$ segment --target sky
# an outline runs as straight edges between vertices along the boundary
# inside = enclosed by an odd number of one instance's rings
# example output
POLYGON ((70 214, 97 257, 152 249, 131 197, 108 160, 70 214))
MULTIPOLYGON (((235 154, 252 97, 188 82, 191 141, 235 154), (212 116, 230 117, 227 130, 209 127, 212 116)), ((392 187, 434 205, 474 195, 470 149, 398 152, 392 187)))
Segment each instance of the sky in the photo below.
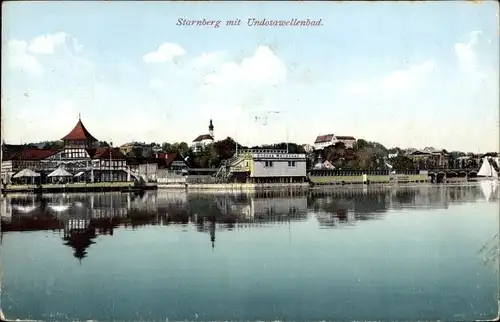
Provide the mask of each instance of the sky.
POLYGON ((98 139, 120 145, 130 141, 159 142, 191 142, 196 136, 208 133, 209 119, 213 119, 215 140, 232 137, 242 144, 252 145, 287 141, 312 144, 317 135, 333 133, 379 142, 388 147, 415 148, 433 147, 475 153, 499 150, 499 23, 497 1, 487 1, 476 4, 450 1, 422 3, 382 2, 211 2, 23 2, 2 2, 2 96, 2 138, 8 143, 34 142, 60 139, 74 127, 80 116, 87 129, 98 139), (247 26, 248 18, 273 20, 308 19, 321 22, 321 26, 247 26), (221 20, 219 26, 177 26, 179 18, 190 20, 221 20), (226 26, 226 20, 242 19, 240 26, 226 26))

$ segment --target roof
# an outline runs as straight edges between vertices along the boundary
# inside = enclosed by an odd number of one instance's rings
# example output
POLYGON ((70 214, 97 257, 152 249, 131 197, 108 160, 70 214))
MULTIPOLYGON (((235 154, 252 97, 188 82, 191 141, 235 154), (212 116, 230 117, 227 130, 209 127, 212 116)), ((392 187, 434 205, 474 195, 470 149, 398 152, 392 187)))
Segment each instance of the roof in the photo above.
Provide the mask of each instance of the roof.
POLYGON ((195 140, 194 138, 193 142, 197 142, 205 140, 213 140, 213 137, 209 134, 202 134, 204 135, 199 135, 195 140))
POLYGON ((21 145, 7 144, 3 143, 2 146, 2 151, 3 155, 2 156, 3 160, 10 160, 12 156, 19 152, 27 149, 31 149, 35 148, 35 147, 24 144, 25 145, 21 145))
POLYGON ((5 160, 42 160, 52 155, 56 154, 59 150, 49 149, 28 148, 17 152, 12 155, 8 158, 5 160))
POLYGON ((63 136, 62 140, 72 140, 77 141, 86 140, 97 141, 97 139, 92 136, 85 127, 82 122, 80 118, 77 123, 73 129, 64 137, 63 136))
POLYGON ((99 148, 96 148, 98 149, 92 148, 86 149, 90 157, 94 159, 109 159, 111 156, 111 159, 115 159, 125 160, 126 158, 124 154, 120 152, 119 148, 103 147, 99 148))
POLYGON ((335 137, 339 140, 354 140, 356 139, 352 136, 337 136, 335 137))
POLYGON ((184 159, 180 153, 168 153, 166 161, 166 167, 170 167, 175 161, 179 161, 182 162, 187 165, 184 159))
POLYGON ((314 143, 322 143, 329 142, 333 139, 334 135, 335 134, 326 134, 328 135, 323 135, 317 136, 317 137, 314 143))
POLYGON ((51 173, 46 176, 48 177, 72 177, 73 175, 64 169, 62 168, 58 168, 52 172, 51 173))
POLYGON ((120 147, 122 148, 131 147, 139 147, 145 145, 135 141, 131 141, 121 145, 120 147))
POLYGON ((13 178, 31 177, 40 177, 40 174, 32 170, 28 169, 24 169, 14 175, 13 178))
POLYGON ((432 155, 430 154, 432 153, 423 151, 417 150, 415 150, 407 154, 410 155, 432 155))

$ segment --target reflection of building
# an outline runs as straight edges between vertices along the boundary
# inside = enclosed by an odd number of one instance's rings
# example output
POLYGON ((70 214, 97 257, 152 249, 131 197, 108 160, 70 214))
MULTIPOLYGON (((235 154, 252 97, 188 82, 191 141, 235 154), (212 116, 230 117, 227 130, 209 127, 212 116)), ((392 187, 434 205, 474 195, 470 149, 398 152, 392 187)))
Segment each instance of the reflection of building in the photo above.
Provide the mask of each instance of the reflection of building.
POLYGON ((250 195, 240 198, 233 196, 223 195, 225 196, 214 196, 218 208, 221 213, 221 217, 233 215, 234 222, 249 224, 254 223, 279 223, 298 220, 305 220, 307 216, 307 196, 297 196, 261 195, 263 196, 250 195))
POLYGON ((124 218, 128 215, 128 210, 131 208, 132 198, 129 194, 115 193, 108 193, 104 194, 91 194, 86 201, 89 204, 85 206, 90 210, 93 218, 97 219, 115 217, 124 218))
POLYGON ((303 216, 305 217, 307 213, 307 197, 303 196, 289 197, 275 198, 277 197, 251 198, 250 201, 250 212, 246 215, 252 218, 260 217, 261 219, 270 218, 277 216, 284 216, 284 215, 292 217, 303 216))
POLYGON ((353 212, 349 212, 348 209, 341 208, 333 212, 326 212, 320 211, 316 213, 316 218, 321 228, 333 228, 347 226, 351 226, 355 224, 356 218, 353 212))
POLYGON ((10 220, 12 216, 12 209, 11 204, 3 194, 0 197, 1 199, 0 203, 1 201, 0 215, 3 221, 4 220, 10 220))
MULTIPOLYGON (((149 225, 172 225, 179 224, 195 226, 198 231, 210 234, 210 240, 215 244, 216 230, 227 230, 289 225, 294 222, 310 220, 315 217, 322 227, 339 227, 352 224, 360 221, 384 218, 384 213, 389 209, 420 208, 418 209, 446 208, 452 203, 483 201, 487 198, 479 186, 422 186, 391 188, 376 187, 365 189, 355 189, 315 190, 307 193, 284 191, 280 193, 265 191, 253 194, 222 194, 190 193, 178 191, 154 191, 138 194, 113 193, 97 194, 55 194, 39 196, 17 195, 7 195, 0 203, 2 213, 1 224, 3 232, 48 230, 61 231, 65 244, 72 247, 77 258, 82 259, 87 255, 90 246, 96 242, 95 236, 106 235, 114 235, 114 229, 120 226, 136 228, 149 225)), ((489 200, 498 199, 498 190, 489 190, 493 196, 489 200)))
POLYGON ((160 205, 169 204, 174 204, 182 206, 186 206, 187 202, 187 195, 184 191, 166 190, 160 189, 162 190, 157 190, 156 196, 158 204, 160 205))
MULTIPOLYGON (((64 230, 64 234, 63 239, 65 242, 64 244, 73 248, 74 250, 73 256, 80 261, 87 256, 87 250, 91 245, 95 243, 94 239, 97 237, 95 229, 90 228, 86 227, 87 228, 76 228, 72 229, 64 230)), ((81 223, 77 223, 77 225, 85 225, 81 223)))

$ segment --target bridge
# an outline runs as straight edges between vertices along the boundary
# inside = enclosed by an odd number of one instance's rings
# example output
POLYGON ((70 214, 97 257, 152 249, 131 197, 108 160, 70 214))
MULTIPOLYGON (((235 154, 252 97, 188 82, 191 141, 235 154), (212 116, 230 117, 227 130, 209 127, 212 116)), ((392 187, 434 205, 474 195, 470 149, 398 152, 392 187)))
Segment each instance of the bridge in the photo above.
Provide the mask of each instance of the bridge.
POLYGON ((428 174, 432 182, 440 183, 447 181, 467 181, 472 178, 476 178, 479 168, 460 168, 456 169, 450 168, 435 168, 433 169, 428 169, 428 174))
POLYGON ((479 170, 479 168, 434 168, 430 169, 426 169, 422 171, 428 171, 429 175, 434 174, 442 173, 454 175, 467 174, 477 174, 479 170))

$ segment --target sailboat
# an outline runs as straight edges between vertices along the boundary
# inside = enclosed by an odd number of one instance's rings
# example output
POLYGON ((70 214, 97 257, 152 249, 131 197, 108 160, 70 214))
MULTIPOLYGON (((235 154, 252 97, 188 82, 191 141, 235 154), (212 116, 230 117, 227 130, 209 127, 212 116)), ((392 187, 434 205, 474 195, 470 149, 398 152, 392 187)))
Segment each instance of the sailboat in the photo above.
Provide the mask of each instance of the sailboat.
POLYGON ((494 190, 494 186, 492 183, 485 180, 481 181, 480 180, 479 185, 481 190, 487 202, 488 201, 489 201, 492 195, 494 190))
POLYGON ((477 172, 478 179, 483 180, 489 180, 498 181, 498 173, 490 163, 487 157, 484 157, 483 160, 481 167, 478 173, 477 172))

